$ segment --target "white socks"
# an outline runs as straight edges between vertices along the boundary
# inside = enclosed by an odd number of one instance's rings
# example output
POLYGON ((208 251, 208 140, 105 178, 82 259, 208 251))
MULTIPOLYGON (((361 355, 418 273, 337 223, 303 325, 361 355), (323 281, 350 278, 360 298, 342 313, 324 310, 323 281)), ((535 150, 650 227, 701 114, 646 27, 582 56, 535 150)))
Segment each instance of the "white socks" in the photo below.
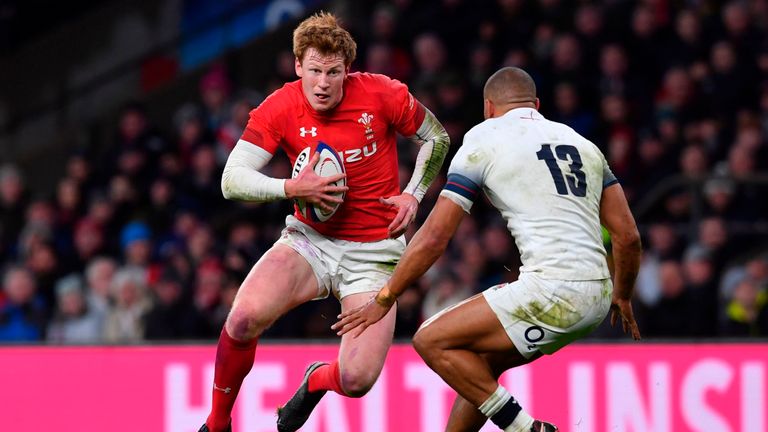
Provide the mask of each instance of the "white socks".
POLYGON ((530 432, 534 419, 526 412, 521 408, 517 402, 503 386, 499 385, 495 391, 491 394, 487 400, 480 405, 479 410, 506 432, 530 432))
POLYGON ((502 386, 500 384, 494 392, 479 408, 479 409, 486 417, 491 418, 512 398, 511 394, 502 386))

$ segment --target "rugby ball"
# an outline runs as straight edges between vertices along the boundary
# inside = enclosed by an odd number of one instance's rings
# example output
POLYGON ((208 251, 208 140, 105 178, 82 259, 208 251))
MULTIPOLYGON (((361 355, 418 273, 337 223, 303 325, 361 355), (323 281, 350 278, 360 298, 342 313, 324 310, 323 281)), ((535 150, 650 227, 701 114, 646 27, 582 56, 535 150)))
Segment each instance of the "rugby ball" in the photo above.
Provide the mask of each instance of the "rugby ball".
MULTIPOLYGON (((320 158, 314 170, 317 175, 323 177, 327 177, 346 172, 342 160, 336 151, 329 145, 323 142, 319 142, 314 152, 319 153, 320 158)), ((317 207, 311 203, 307 203, 302 199, 294 199, 296 209, 305 219, 317 222, 325 222, 333 216, 341 204, 334 204, 331 210, 327 212, 321 208, 317 207)), ((294 163, 291 177, 295 178, 309 162, 314 154, 311 148, 307 147, 299 153, 294 163)), ((334 183, 337 186, 346 186, 346 178, 343 178, 334 183)), ((344 199, 344 193, 340 193, 336 195, 344 199)))

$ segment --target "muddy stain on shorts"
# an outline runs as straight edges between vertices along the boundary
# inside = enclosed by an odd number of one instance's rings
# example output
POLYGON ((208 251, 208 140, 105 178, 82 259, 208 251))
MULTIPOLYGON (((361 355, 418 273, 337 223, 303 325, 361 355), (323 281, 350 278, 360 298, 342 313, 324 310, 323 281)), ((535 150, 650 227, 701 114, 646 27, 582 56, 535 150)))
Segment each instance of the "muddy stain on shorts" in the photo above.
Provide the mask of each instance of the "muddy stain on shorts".
POLYGON ((568 303, 563 301, 556 302, 546 307, 539 302, 534 300, 529 303, 525 306, 521 306, 513 311, 513 315, 525 320, 529 320, 533 319, 542 323, 555 327, 564 328, 568 328, 582 320, 583 317, 579 310, 568 303))

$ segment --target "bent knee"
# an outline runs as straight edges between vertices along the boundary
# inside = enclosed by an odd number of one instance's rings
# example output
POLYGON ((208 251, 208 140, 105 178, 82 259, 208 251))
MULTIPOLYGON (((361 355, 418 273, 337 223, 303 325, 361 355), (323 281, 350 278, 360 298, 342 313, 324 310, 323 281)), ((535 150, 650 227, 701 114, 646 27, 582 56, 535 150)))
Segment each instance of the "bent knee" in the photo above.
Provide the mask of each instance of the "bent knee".
POLYGON ((432 332, 425 329, 421 329, 414 335, 412 343, 415 349, 419 355, 423 358, 438 348, 435 340, 432 336, 432 332))
POLYGON ((276 318, 256 308, 245 305, 236 305, 231 311, 227 318, 226 327, 227 331, 232 338, 240 340, 249 340, 259 336, 262 333, 273 323, 276 318))
POLYGON ((354 398, 359 398, 368 393, 375 383, 380 373, 373 373, 369 371, 350 371, 340 370, 340 376, 341 386, 347 396, 354 398))

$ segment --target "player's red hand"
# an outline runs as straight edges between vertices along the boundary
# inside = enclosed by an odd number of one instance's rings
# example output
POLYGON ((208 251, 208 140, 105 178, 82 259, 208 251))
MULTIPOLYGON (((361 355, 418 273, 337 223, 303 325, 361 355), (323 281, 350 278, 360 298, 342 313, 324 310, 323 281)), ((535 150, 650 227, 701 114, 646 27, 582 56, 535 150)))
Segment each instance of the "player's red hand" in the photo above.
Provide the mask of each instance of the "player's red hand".
POLYGON ((339 194, 346 192, 349 188, 346 186, 337 186, 333 183, 347 176, 344 172, 336 175, 325 177, 318 176, 315 172, 314 169, 320 159, 320 154, 315 152, 309 162, 300 172, 295 178, 286 180, 285 187, 286 196, 292 199, 297 198, 321 207, 324 211, 331 211, 334 204, 339 204, 344 201, 339 194))
POLYGON ((341 336, 347 333, 354 331, 353 338, 357 338, 368 327, 374 324, 383 318, 390 310, 391 306, 384 306, 375 301, 374 295, 369 302, 364 305, 354 309, 344 312, 337 316, 338 320, 335 324, 331 326, 332 330, 337 331, 337 335, 341 336))
POLYGON ((623 299, 615 297, 612 299, 611 312, 611 326, 614 326, 620 317, 624 333, 630 333, 634 340, 640 340, 641 338, 639 328, 635 320, 630 299, 623 299))
POLYGON ((396 207, 398 212, 388 228, 390 238, 396 238, 403 234, 407 229, 408 225, 415 219, 418 206, 418 201, 413 195, 406 193, 386 198, 380 198, 379 201, 384 204, 396 207))

